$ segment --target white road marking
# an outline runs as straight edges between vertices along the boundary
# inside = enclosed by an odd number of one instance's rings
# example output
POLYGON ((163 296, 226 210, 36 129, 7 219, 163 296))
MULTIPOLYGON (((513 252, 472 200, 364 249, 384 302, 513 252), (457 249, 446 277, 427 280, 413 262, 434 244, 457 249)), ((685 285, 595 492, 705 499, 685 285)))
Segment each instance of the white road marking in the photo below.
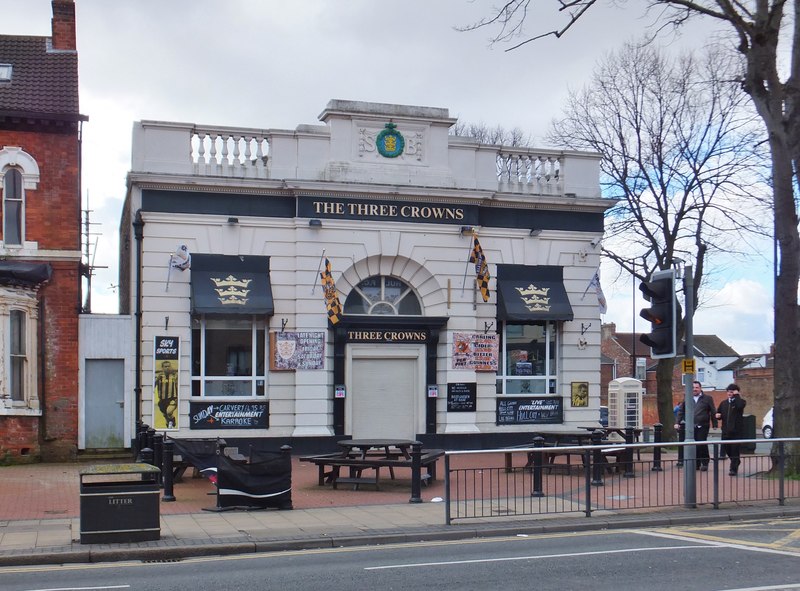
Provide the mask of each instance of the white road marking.
POLYGON ((363 570, 379 570, 409 568, 416 568, 422 566, 439 566, 473 564, 516 561, 548 559, 553 558, 564 558, 590 556, 631 553, 634 552, 659 551, 689 549, 697 549, 699 546, 695 543, 690 545, 647 548, 634 548, 614 550, 556 554, 498 558, 432 562, 413 563, 367 567, 363 570))
POLYGON ((116 586, 104 586, 82 587, 49 588, 36 589, 26 590, 29 591, 96 591, 110 589, 126 589, 130 588, 130 585, 120 585, 116 586))
POLYGON ((774 554, 785 556, 791 556, 796 558, 800 558, 800 553, 736 543, 732 543, 714 540, 707 540, 700 537, 688 536, 643 530, 629 530, 633 533, 641 535, 664 538, 679 541, 687 542, 691 541, 700 544, 705 544, 711 546, 732 549, 737 549, 755 552, 774 554))

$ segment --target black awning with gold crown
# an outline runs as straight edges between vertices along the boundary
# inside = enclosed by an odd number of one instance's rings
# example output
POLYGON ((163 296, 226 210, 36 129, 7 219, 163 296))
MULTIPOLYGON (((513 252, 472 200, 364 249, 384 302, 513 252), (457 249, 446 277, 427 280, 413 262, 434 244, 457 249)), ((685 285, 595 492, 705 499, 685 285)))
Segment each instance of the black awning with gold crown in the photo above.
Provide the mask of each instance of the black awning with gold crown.
POLYGON ((520 322, 542 320, 573 320, 573 312, 563 282, 563 266, 538 266, 497 264, 498 319, 503 320, 520 322))
POLYGON ((274 307, 269 276, 269 257, 263 256, 192 254, 191 263, 191 284, 192 314, 254 314, 273 315, 274 307))

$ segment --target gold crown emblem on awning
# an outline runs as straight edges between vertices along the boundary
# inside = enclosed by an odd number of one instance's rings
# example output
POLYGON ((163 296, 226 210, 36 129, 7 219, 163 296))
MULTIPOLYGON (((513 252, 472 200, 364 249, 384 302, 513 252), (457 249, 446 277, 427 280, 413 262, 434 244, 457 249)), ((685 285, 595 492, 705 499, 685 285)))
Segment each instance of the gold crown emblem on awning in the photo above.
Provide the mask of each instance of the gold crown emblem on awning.
POLYGON ((234 275, 229 275, 223 279, 212 277, 209 279, 214 283, 216 293, 221 304, 226 305, 246 305, 248 300, 247 298, 250 291, 249 286, 253 279, 237 279, 234 275))
POLYGON ((528 310, 532 312, 545 312, 550 310, 548 293, 550 289, 549 287, 542 287, 538 288, 531 283, 527 288, 514 287, 520 293, 520 298, 528 310))

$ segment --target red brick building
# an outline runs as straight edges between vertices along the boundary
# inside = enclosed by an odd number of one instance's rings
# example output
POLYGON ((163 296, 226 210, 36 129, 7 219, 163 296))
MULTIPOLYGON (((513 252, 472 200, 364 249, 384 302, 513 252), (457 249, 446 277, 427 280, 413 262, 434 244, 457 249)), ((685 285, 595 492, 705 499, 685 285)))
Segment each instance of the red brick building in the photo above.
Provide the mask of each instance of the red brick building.
POLYGON ((52 37, 0 35, 0 44, 0 240, 0 348, 0 463, 67 460, 76 457, 78 432, 78 319, 81 306, 81 201, 80 197, 81 125, 87 118, 79 114, 75 13, 74 0, 53 0, 52 37))
MULTIPOLYGON (((641 333, 617 332, 615 323, 602 325, 601 348, 601 404, 607 404, 607 387, 609 381, 622 377, 635 377, 643 382, 645 392, 643 398, 643 425, 650 425, 659 422, 656 400, 655 361, 650 356, 650 349, 638 340, 641 333)), ((712 395, 718 403, 725 395, 724 388, 730 383, 744 378, 744 373, 735 369, 740 366, 743 358, 734 350, 715 335, 694 335, 694 353, 697 369, 696 379, 702 383, 705 392, 712 395)), ((753 392, 752 413, 761 418, 767 390, 771 398, 771 379, 759 383, 758 393, 753 392)), ((683 356, 677 356, 672 383, 674 405, 683 400, 685 391, 680 362, 683 356)), ((744 394, 749 391, 744 387, 751 382, 740 383, 744 394)))

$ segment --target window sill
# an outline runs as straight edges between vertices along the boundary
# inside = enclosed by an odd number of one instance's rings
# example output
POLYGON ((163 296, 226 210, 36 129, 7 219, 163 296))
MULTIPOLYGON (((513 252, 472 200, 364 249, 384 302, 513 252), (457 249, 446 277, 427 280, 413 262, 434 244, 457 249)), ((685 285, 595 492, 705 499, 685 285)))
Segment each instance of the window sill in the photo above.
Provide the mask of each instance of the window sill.
POLYGON ((0 401, 0 416, 23 416, 38 417, 42 416, 41 410, 28 408, 29 407, 14 407, 6 406, 4 401, 0 401))

